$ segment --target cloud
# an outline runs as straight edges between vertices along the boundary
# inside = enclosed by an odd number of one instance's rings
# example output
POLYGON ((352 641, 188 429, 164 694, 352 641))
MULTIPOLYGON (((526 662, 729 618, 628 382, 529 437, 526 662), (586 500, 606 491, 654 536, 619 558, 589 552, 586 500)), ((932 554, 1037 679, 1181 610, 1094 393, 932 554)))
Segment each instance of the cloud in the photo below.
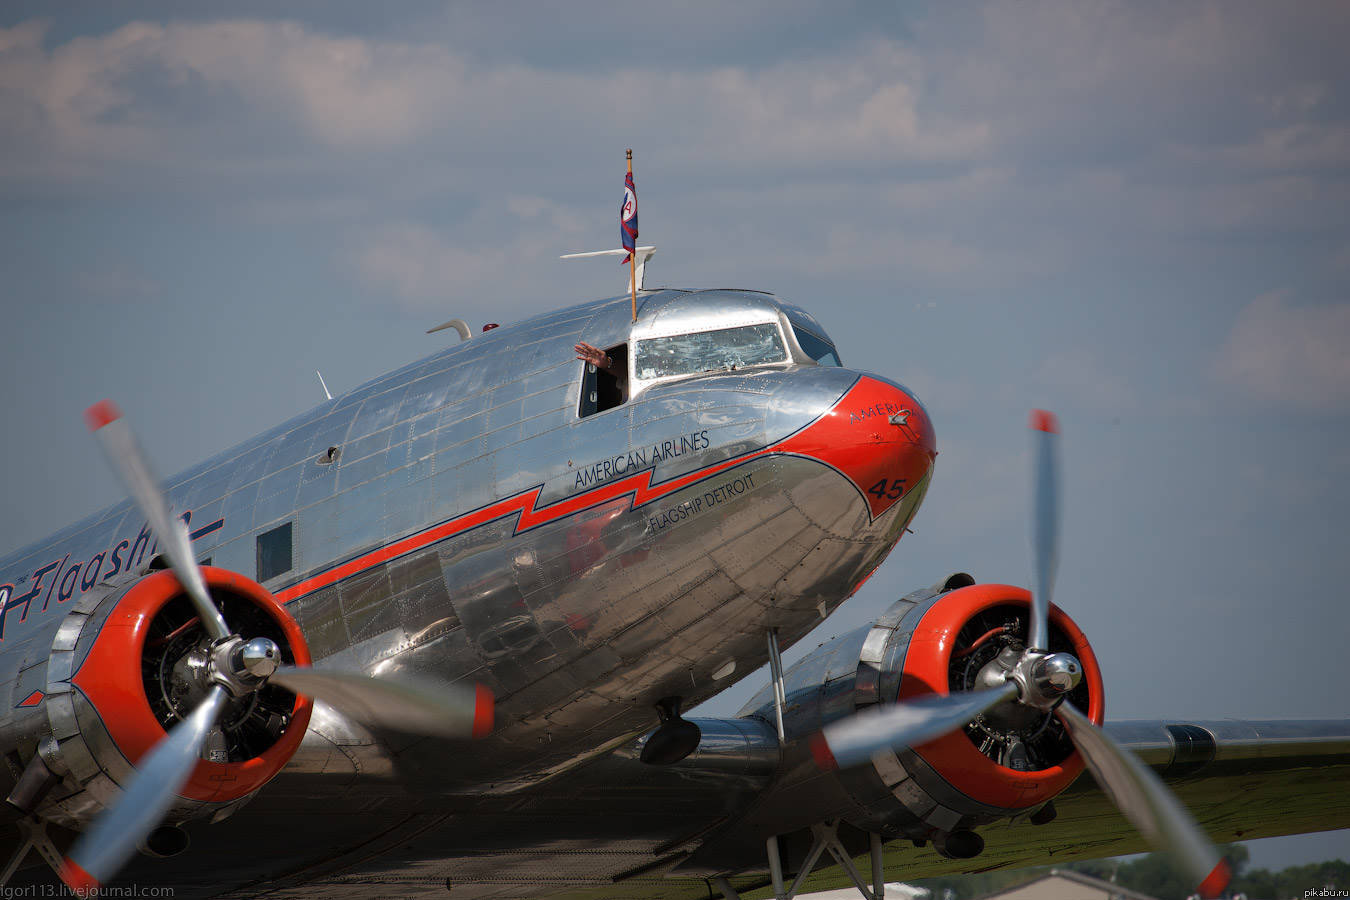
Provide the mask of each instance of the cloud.
POLYGON ((0 30, 0 183, 11 197, 44 178, 92 204, 101 190, 147 202, 183 203, 270 225, 303 225, 354 250, 338 266, 416 307, 450 286, 475 291, 532 273, 547 285, 556 273, 518 253, 507 276, 497 249, 473 250, 502 232, 547 245, 548 254, 609 243, 613 199, 595 200, 622 161, 617 148, 637 147, 640 195, 665 201, 644 209, 644 240, 664 241, 653 278, 749 284, 759 279, 903 278, 910 288, 1015 291, 1126 260, 1176 258, 1197 252, 1194 238, 1317 233, 1350 225, 1350 180, 1334 177, 1350 145, 1336 30, 1348 20, 1343 5, 1308 3, 1277 11, 1241 3, 1152 8, 1116 3, 994 3, 911 11, 889 31, 795 3, 772 33, 782 46, 752 42, 755 15, 737 11, 733 31, 687 55, 620 53, 620 65, 578 50, 603 45, 574 13, 556 42, 543 21, 504 53, 464 35, 505 35, 499 17, 452 10, 441 25, 382 30, 382 36, 340 34, 313 24, 262 20, 143 22, 56 42, 36 23, 0 30), (829 25, 828 40, 805 33, 829 25))
POLYGON ((416 137, 436 122, 434 104, 466 82, 463 66, 439 48, 318 35, 293 22, 230 21, 202 24, 130 23, 104 35, 76 38, 47 51, 42 27, 31 23, 0 31, 0 75, 7 86, 3 107, 33 143, 78 158, 127 159, 131 154, 148 151, 163 159, 187 138, 215 139, 220 129, 212 114, 229 113, 232 125, 279 128, 296 121, 316 141, 334 148, 371 148, 403 143, 416 137))
POLYGON ((1161 139, 1178 146, 1219 147, 1247 141, 1253 128, 1274 128, 1307 120, 1310 116, 1338 114, 1331 101, 1343 76, 1341 45, 1350 14, 1342 2, 1309 2, 1295 8, 1250 2, 1194 3, 1183 6, 1109 2, 1076 3, 994 0, 970 10, 934 15, 920 23, 917 39, 935 50, 925 55, 925 63, 945 75, 939 99, 987 118, 993 126, 995 148, 1043 163, 1073 156, 1123 160, 1161 139))
MULTIPOLYGON (((1265 130, 1246 143, 1221 151, 1218 155, 1245 168, 1274 170, 1344 168, 1350 157, 1350 127, 1342 125, 1327 125, 1303 122, 1265 130)), ((1192 151, 1192 155, 1198 155, 1198 151, 1192 151)))
POLYGON ((1212 368, 1216 376, 1233 387, 1245 391, 1252 400, 1289 410, 1335 414, 1350 412, 1350 332, 1350 303, 1294 307, 1282 291, 1259 296, 1240 312, 1212 368))
POLYGON ((442 234, 426 226, 405 223, 386 225, 376 230, 355 256, 355 269, 373 288, 391 291, 404 310, 422 313, 445 308, 445 301, 490 288, 495 296, 500 294, 510 271, 506 250, 499 248, 466 249, 453 244, 442 234))
POLYGON ((922 72, 915 55, 892 42, 875 40, 837 57, 786 60, 759 68, 725 66, 693 70, 653 67, 617 72, 566 71, 519 64, 475 64, 436 44, 327 35, 293 22, 235 21, 162 25, 143 21, 46 49, 42 27, 30 24, 0 31, 0 74, 8 87, 1 108, 35 165, 37 148, 77 159, 135 160, 143 153, 184 165, 212 162, 208 146, 218 141, 248 150, 248 136, 269 135, 252 150, 261 159, 297 142, 353 154, 407 147, 431 135, 454 152, 497 150, 544 134, 563 145, 601 140, 619 145, 621 132, 660 133, 674 157, 724 155, 729 160, 794 164, 847 160, 937 159, 968 155, 986 139, 983 126, 919 112, 922 72))

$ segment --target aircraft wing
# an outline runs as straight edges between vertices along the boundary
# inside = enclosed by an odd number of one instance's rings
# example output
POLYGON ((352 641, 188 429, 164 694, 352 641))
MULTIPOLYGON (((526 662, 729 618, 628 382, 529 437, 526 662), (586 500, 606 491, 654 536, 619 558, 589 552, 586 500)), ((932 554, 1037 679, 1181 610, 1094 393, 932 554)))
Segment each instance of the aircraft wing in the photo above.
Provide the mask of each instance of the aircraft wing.
MULTIPOLYGON (((1350 828, 1350 720, 1176 722, 1159 720, 1108 723, 1106 730, 1163 778, 1215 842, 1224 843, 1291 834, 1350 828)), ((884 878, 891 882, 998 869, 1047 865, 1148 851, 1149 847, 1086 772, 1055 800, 1058 816, 1043 826, 1015 820, 984 827, 985 850, 976 860, 943 859, 931 847, 915 848, 908 839, 885 844, 884 878)), ((597 898, 708 898, 720 895, 706 878, 672 878, 666 873, 680 864, 674 859, 670 864, 609 886, 558 893, 569 900, 597 898)), ((850 887, 851 881, 838 865, 822 866, 803 884, 802 893, 850 887)), ((745 874, 727 879, 744 899, 772 897, 766 874, 745 874)), ((854 858, 860 873, 869 871, 866 852, 854 858)), ((734 825, 726 833, 708 838, 735 843, 734 825)))

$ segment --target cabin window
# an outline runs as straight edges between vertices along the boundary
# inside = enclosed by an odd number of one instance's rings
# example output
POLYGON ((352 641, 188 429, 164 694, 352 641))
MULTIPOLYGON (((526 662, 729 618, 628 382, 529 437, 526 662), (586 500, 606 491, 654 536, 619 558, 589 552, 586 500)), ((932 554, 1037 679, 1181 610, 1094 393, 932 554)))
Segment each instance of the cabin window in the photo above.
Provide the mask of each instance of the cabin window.
POLYGON ((696 333, 646 339, 636 343, 636 371, 639 378, 646 380, 724 370, 735 370, 753 366, 784 362, 787 356, 778 326, 772 322, 696 333))
POLYGON ((793 326, 793 331, 799 345, 804 352, 819 364, 838 367, 842 365, 837 353, 836 348, 826 341, 800 328, 793 326))
POLYGON ((291 570, 293 565, 292 544, 292 522, 288 522, 257 537, 257 581, 264 582, 291 570))
POLYGON ((626 344, 621 344, 605 350, 611 361, 611 369, 602 371, 589 363, 585 365, 579 411, 579 416, 584 417, 619 406, 627 400, 627 377, 628 365, 626 344))

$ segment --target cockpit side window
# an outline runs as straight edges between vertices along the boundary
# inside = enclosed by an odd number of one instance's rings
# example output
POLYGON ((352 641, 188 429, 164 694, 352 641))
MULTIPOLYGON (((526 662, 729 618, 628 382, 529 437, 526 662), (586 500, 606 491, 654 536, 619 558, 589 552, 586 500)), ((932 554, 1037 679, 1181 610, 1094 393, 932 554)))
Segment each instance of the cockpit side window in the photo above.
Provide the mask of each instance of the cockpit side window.
POLYGON ((578 413, 581 418, 622 405, 626 401, 628 392, 627 380, 628 360, 626 345, 620 344, 605 350, 611 362, 608 370, 599 369, 594 365, 588 363, 584 365, 581 399, 578 413))
POLYGON ((637 379, 648 380, 722 370, 735 370, 748 367, 783 362, 787 357, 778 324, 765 323, 694 333, 652 338, 638 341, 635 350, 635 370, 637 379))
POLYGON ((842 365, 835 348, 826 341, 800 328, 793 326, 793 332, 802 350, 819 364, 838 367, 842 365))

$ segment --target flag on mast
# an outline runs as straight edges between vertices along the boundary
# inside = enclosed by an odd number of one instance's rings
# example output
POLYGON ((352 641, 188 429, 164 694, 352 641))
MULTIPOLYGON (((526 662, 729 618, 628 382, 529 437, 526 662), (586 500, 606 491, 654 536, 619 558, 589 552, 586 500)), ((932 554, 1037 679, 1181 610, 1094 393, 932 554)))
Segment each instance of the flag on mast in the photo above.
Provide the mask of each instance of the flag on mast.
POLYGON ((620 212, 620 226, 622 247, 629 252, 621 264, 629 264, 635 250, 638 236, 638 215, 634 181, 631 170, 631 156, 629 164, 630 169, 626 175, 624 197, 620 212))

